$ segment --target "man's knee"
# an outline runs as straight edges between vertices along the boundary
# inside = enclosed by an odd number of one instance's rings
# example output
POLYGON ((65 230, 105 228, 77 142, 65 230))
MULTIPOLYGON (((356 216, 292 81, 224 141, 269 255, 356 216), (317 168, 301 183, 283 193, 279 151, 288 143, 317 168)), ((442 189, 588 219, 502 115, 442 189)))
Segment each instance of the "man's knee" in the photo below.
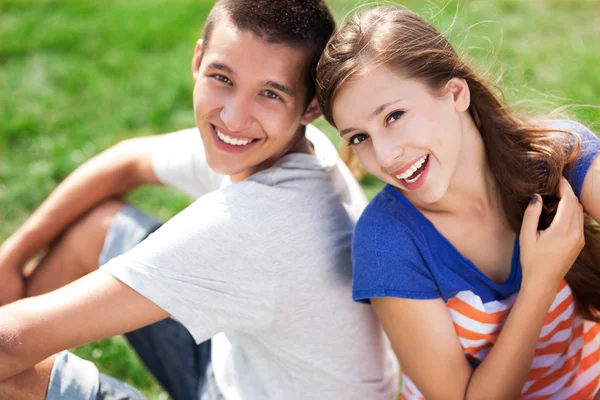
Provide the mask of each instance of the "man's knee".
POLYGON ((98 267, 97 261, 103 247, 107 232, 110 227, 115 216, 124 206, 123 202, 116 200, 109 200, 98 205, 83 216, 66 231, 60 241, 64 241, 61 245, 68 249, 69 252, 77 258, 77 262, 88 266, 90 272, 98 267))
POLYGON ((64 234, 64 239, 80 245, 82 249, 96 248, 97 250, 101 251, 107 232, 111 225, 116 215, 126 204, 119 200, 108 200, 101 203, 95 207, 73 224, 64 234))
POLYGON ((26 297, 42 294, 63 286, 87 274, 96 270, 99 266, 98 260, 104 246, 105 238, 115 216, 124 206, 123 202, 114 200, 101 203, 79 219, 66 230, 51 247, 46 255, 39 263, 27 281, 25 292, 26 297))

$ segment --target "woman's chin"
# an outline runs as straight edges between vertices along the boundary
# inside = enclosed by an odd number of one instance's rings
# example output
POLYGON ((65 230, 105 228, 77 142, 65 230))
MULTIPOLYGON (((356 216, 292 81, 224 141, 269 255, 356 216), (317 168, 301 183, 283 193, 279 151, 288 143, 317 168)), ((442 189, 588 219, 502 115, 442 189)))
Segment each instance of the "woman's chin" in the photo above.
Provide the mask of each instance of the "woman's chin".
POLYGON ((403 193, 412 203, 416 205, 420 204, 427 205, 432 205, 438 203, 443 197, 446 192, 445 188, 439 186, 431 187, 434 185, 426 185, 415 191, 408 191, 400 187, 399 188, 403 193))

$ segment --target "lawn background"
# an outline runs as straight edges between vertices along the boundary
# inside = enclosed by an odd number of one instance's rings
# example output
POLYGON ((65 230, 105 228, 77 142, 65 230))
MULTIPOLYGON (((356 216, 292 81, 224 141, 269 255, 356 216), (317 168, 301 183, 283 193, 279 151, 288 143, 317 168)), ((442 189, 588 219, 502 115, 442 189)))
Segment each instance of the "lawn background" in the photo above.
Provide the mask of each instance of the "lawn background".
MULTIPOLYGON (((114 1, 44 1, 0 0, 0 242, 16 229, 62 179, 86 159, 125 138, 173 131, 194 125, 191 100, 192 82, 189 69, 191 53, 213 1, 190 0, 114 1)), ((600 102, 600 2, 595 0, 475 0, 428 2, 408 0, 401 3, 424 16, 448 35, 461 52, 467 53, 479 70, 490 70, 496 77, 502 72, 506 98, 521 108, 543 113, 564 105, 598 106, 600 102)), ((144 370, 120 336, 79 348, 76 353, 96 362, 102 371, 128 381, 153 399, 167 398, 144 370)), ((175 191, 163 188, 142 188, 129 197, 133 203, 166 220, 189 204, 189 199, 175 191)), ((600 110, 593 107, 576 107, 570 113, 599 132, 600 128, 600 110)), ((360 2, 343 0, 330 0, 338 22, 360 2)), ((376 179, 367 176, 363 184, 370 198, 382 186, 376 179)), ((316 123, 337 143, 336 133, 321 119, 316 123)))

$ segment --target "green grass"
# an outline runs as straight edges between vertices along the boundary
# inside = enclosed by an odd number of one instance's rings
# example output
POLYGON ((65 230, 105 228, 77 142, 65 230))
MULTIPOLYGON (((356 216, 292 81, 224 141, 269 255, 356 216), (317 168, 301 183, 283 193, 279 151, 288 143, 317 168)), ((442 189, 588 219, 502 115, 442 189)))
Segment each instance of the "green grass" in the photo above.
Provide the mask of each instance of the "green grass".
MULTIPOLYGON (((84 160, 126 137, 162 133, 192 126, 190 56, 212 1, 191 0, 113 1, 43 1, 1 0, 0 5, 0 219, 0 241, 5 238, 24 221, 57 184, 84 160)), ((482 70, 489 68, 496 76, 502 70, 507 99, 527 109, 544 112, 563 105, 576 104, 600 105, 600 22, 596 0, 534 0, 464 0, 445 2, 406 1, 402 3, 434 22, 482 70)), ((125 380, 139 388, 152 399, 161 397, 160 390, 130 351, 122 338, 117 337, 79 348, 77 353, 96 362, 102 371, 125 380)), ((190 203, 186 197, 171 190, 143 188, 130 197, 134 203, 165 220, 190 203)), ((596 129, 600 128, 599 108, 581 107, 573 110, 574 116, 596 129)), ((330 0, 336 16, 340 19, 359 2, 354 1, 330 0)), ((382 185, 370 176, 363 184, 370 198, 382 185)), ((322 119, 316 123, 337 142, 337 135, 322 119)))

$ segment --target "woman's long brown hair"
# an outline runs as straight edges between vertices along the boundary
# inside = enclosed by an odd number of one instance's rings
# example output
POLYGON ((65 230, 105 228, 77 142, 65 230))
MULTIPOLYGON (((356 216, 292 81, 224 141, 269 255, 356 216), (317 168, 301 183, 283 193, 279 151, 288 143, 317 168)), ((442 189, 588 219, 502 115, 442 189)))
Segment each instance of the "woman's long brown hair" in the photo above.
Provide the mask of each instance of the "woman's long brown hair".
MULTIPOLYGON (((332 104, 338 91, 344 83, 379 66, 385 66, 407 78, 414 78, 426 83, 433 93, 439 93, 451 78, 464 79, 468 84, 471 98, 469 112, 482 136, 489 165, 495 177, 503 207, 510 225, 515 233, 519 233, 526 206, 535 193, 542 195, 545 206, 540 219, 539 229, 548 228, 555 214, 558 202, 558 186, 565 169, 571 167, 580 154, 580 139, 576 133, 548 128, 515 112, 502 103, 495 87, 472 70, 440 32, 416 14, 393 6, 375 8, 357 15, 346 23, 330 41, 319 62, 317 76, 317 93, 325 118, 335 126, 332 116, 332 104)), ((597 320, 600 307, 600 228, 592 221, 586 221, 585 228, 586 245, 566 276, 582 314, 586 319, 597 320)))

